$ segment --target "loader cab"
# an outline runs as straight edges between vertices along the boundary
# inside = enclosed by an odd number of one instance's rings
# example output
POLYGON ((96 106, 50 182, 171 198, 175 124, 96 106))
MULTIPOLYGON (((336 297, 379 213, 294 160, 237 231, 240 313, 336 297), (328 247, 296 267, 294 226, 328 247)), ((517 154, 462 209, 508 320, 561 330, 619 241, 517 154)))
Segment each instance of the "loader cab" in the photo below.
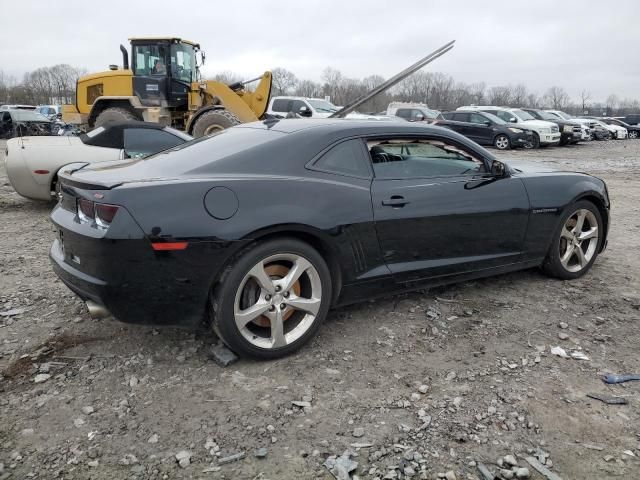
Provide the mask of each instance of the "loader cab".
POLYGON ((131 40, 133 81, 133 91, 144 106, 186 109, 188 102, 188 95, 191 89, 191 83, 199 80, 199 73, 196 61, 196 53, 199 49, 199 45, 188 41, 176 38, 165 38, 143 39, 136 38, 131 40))

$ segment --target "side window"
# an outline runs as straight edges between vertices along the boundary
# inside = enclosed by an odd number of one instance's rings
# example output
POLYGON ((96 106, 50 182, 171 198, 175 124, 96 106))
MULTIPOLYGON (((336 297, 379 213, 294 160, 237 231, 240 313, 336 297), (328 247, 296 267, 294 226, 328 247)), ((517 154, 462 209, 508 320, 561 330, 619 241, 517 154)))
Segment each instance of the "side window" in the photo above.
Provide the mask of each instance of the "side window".
POLYGON ((314 168, 328 172, 352 176, 370 178, 370 172, 363 154, 361 141, 358 139, 353 139, 342 142, 332 148, 322 156, 319 160, 314 163, 314 168))
POLYGON ((471 113, 470 116, 470 121, 471 123, 480 124, 485 124, 488 120, 487 118, 480 114, 476 113, 471 113))
POLYGON ((411 109, 401 108, 403 109, 398 109, 396 113, 396 116, 409 120, 411 117, 411 109))
POLYGON ((411 120, 414 121, 421 121, 425 120, 426 117, 424 113, 420 110, 416 109, 412 109, 411 112, 411 120))
POLYGON ((463 113, 457 112, 459 113, 455 113, 454 118, 455 121, 464 122, 469 122, 469 113, 463 113))
POLYGON ((451 112, 444 112, 446 113, 441 113, 442 117, 447 120, 453 120, 455 114, 451 112))
POLYGON ((272 106, 272 111, 279 112, 288 113, 291 109, 291 105, 292 101, 288 99, 275 99, 272 106))
POLYGON ((2 116, 2 121, 5 122, 11 122, 11 117, 9 112, 4 112, 2 116))
POLYGON ((166 70, 165 60, 166 58, 166 49, 164 46, 156 45, 140 45, 133 47, 133 54, 135 61, 134 75, 138 76, 153 75, 166 75, 166 70))
POLYGON ((510 112, 502 111, 496 111, 495 114, 497 116, 503 120, 507 122, 510 122, 510 119, 514 117, 513 116, 510 112))
POLYGON ((300 112, 301 107, 305 107, 309 108, 305 102, 301 100, 293 100, 289 111, 295 112, 296 114, 299 110, 300 112))
POLYGON ((160 130, 136 128, 128 128, 124 130, 124 149, 127 156, 131 158, 138 158, 150 155, 184 143, 183 140, 170 133, 160 130))
POLYGON ((401 140, 386 140, 368 141, 368 147, 375 175, 379 179, 399 179, 433 177, 469 175, 485 172, 484 163, 473 154, 454 145, 435 139, 401 140))

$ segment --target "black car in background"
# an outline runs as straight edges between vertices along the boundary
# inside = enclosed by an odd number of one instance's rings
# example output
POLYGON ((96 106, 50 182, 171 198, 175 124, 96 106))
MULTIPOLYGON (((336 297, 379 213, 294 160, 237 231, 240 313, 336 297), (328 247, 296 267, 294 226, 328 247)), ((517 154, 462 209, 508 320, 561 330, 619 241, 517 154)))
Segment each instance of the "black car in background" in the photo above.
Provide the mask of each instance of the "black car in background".
POLYGON ((626 123, 630 125, 640 125, 640 114, 630 114, 626 116, 619 119, 622 120, 626 123))
POLYGON ((4 110, 0 111, 0 138, 7 139, 15 137, 52 135, 55 123, 50 120, 42 114, 28 110, 23 110, 4 110))
POLYGON ((530 148, 533 141, 532 131, 518 127, 503 120, 492 114, 484 112, 451 111, 441 113, 441 118, 437 119, 434 123, 440 126, 446 127, 463 135, 481 145, 491 145, 500 150, 504 150, 519 147, 525 147, 530 148))
POLYGON ((601 121, 607 124, 611 125, 615 125, 626 128, 628 132, 628 138, 633 139, 637 139, 640 135, 640 125, 632 125, 620 119, 612 118, 602 118, 601 121))
POLYGON ((574 144, 582 140, 582 136, 580 123, 569 120, 562 119, 543 110, 528 108, 523 108, 521 109, 533 116, 535 119, 553 122, 558 125, 561 136, 560 145, 574 144))

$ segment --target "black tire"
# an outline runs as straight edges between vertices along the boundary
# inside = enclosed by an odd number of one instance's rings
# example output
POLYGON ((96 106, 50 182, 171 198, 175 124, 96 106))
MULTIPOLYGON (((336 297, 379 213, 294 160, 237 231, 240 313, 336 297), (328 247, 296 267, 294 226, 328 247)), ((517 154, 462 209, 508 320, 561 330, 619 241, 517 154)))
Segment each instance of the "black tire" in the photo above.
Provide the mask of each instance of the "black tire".
POLYGON ((539 149, 540 147, 540 139, 539 135, 535 132, 533 132, 532 137, 532 148, 535 149, 539 149))
POLYGON ((629 139, 637 139, 638 137, 638 132, 636 131, 629 131, 628 136, 629 139))
POLYGON ((495 137, 494 142, 494 146, 499 150, 507 150, 512 148, 511 142, 509 137, 504 134, 500 134, 495 137))
POLYGON ((102 126, 108 123, 116 122, 137 121, 141 121, 140 117, 133 111, 125 108, 119 107, 111 107, 102 111, 97 117, 94 124, 94 127, 102 126))
POLYGON ((551 242, 547 256, 542 266, 543 271, 548 275, 559 279, 568 280, 578 278, 585 274, 592 266, 600 251, 603 239, 604 229, 602 217, 599 210, 592 202, 585 200, 580 200, 566 208, 558 223, 551 242), (560 249, 561 233, 568 219, 581 209, 589 210, 594 216, 596 220, 599 233, 595 252, 589 261, 581 270, 574 272, 567 270, 562 264, 560 258, 560 249))
POLYGON ((331 276, 326 263, 320 254, 313 248, 307 244, 298 240, 289 238, 281 238, 255 244, 241 253, 226 269, 214 288, 211 297, 213 324, 214 331, 228 347, 241 356, 251 357, 259 359, 274 359, 288 355, 299 349, 315 335, 326 317, 330 306, 332 295, 332 285, 331 276), (243 285, 243 281, 250 270, 260 262, 274 255, 296 255, 304 258, 314 267, 322 289, 320 307, 311 324, 301 336, 285 346, 277 348, 262 348, 251 343, 245 338, 236 324, 235 315, 235 307, 236 297, 244 292, 237 292, 243 285))
POLYGON ((232 113, 223 109, 216 109, 204 113, 197 119, 192 131, 193 132, 193 136, 197 138, 215 133, 224 129, 232 127, 241 123, 239 119, 232 113))

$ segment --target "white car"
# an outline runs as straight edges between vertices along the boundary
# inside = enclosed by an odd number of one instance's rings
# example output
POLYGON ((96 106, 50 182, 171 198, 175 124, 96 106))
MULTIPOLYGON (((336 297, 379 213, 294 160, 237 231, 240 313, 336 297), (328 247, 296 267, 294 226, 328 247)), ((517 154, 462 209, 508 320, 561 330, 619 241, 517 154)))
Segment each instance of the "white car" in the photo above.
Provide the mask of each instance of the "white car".
POLYGON ((477 111, 489 112, 507 122, 521 124, 522 127, 533 131, 533 147, 537 148, 541 146, 554 146, 560 144, 561 135, 558 125, 552 122, 543 120, 537 120, 530 114, 520 109, 507 107, 485 106, 462 106, 456 110, 477 111))
POLYGON ((285 117, 289 114, 295 114, 303 117, 322 118, 326 118, 339 110, 339 107, 324 99, 289 96, 276 96, 271 99, 266 113, 281 118, 285 117))
POLYGON ((595 119, 587 119, 593 122, 602 127, 607 129, 610 133, 612 139, 626 139, 629 137, 627 129, 621 126, 613 124, 608 124, 602 121, 595 119))
POLYGON ((425 121, 430 122, 436 119, 441 111, 430 109, 426 104, 405 102, 391 102, 388 106, 386 113, 387 116, 396 116, 410 122, 425 121))
POLYGON ((58 171, 66 165, 78 162, 90 163, 112 161, 127 158, 140 158, 180 145, 193 138, 177 130, 154 123, 138 122, 106 124, 80 136, 29 136, 13 138, 7 141, 5 153, 5 166, 10 183, 18 194, 29 199, 42 200, 51 200, 55 195, 58 171))

